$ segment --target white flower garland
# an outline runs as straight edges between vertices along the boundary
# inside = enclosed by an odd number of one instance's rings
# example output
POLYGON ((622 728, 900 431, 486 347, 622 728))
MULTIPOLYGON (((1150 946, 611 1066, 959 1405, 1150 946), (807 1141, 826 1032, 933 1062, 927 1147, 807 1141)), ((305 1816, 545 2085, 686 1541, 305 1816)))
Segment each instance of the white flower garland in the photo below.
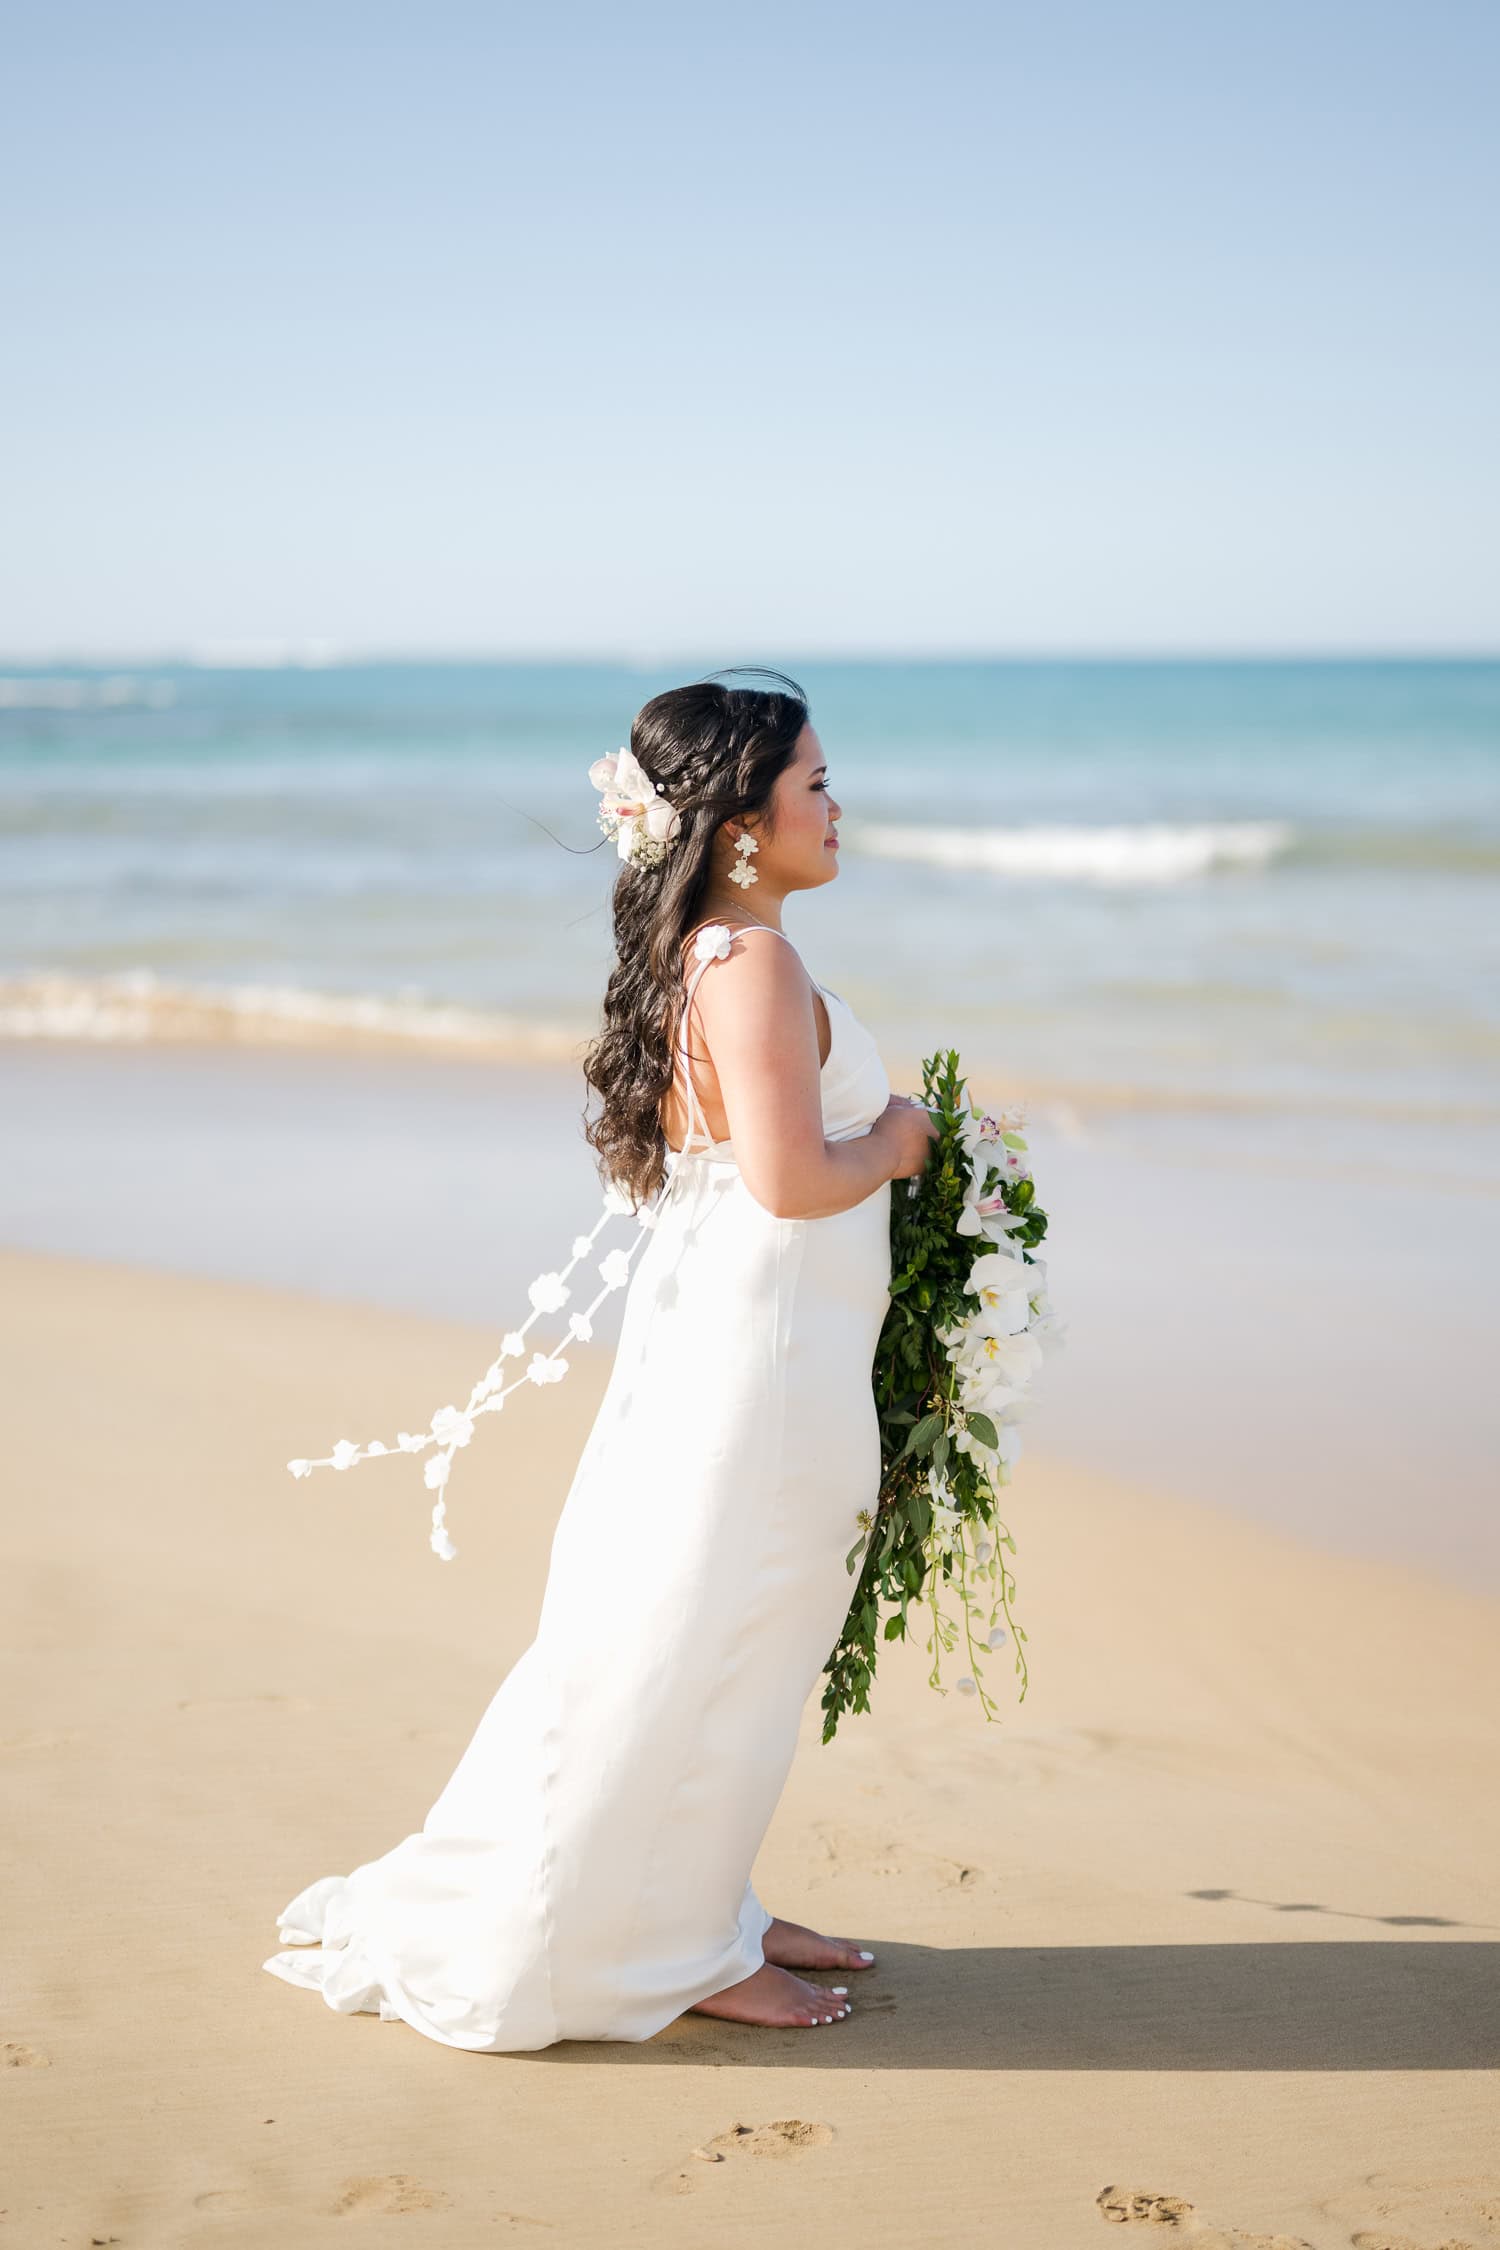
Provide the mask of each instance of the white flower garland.
POLYGON ((1022 1700, 1027 1688, 1026 1633, 1011 1611, 1015 1582, 1005 1559, 1017 1546, 999 1506, 1023 1447, 1018 1423, 1032 1410, 1031 1386, 1047 1345, 1064 1340, 1065 1328, 1049 1297, 1045 1262, 1034 1254, 1049 1228, 1038 1202, 1020 1110, 990 1115, 967 1099, 955 1049, 923 1062, 925 1104, 940 1126, 927 1168, 892 1199, 891 1311, 876 1346, 873 1374, 881 1437, 881 1477, 876 1500, 856 1514, 859 1535, 845 1560, 854 1582, 848 1612, 825 1669, 823 1741, 831 1741, 843 1716, 867 1711, 882 1643, 912 1637, 912 1607, 929 1611, 930 1686, 944 1693, 943 1660, 962 1645, 969 1664, 953 1683, 962 1697, 977 1697, 987 1720, 998 1712, 982 1681, 984 1660, 1012 1639, 1022 1700))
MULTIPOLYGON (((478 1415, 502 1410, 506 1397, 525 1380, 541 1386, 562 1380, 570 1363, 557 1355, 569 1338, 587 1342, 592 1336, 592 1316, 610 1293, 626 1284, 631 1261, 648 1231, 655 1227, 681 1168, 675 1164, 654 1198, 637 1211, 623 1191, 611 1184, 604 1193, 604 1211, 590 1233, 574 1236, 569 1264, 535 1277, 528 1289, 533 1310, 520 1328, 505 1333, 499 1355, 472 1389, 466 1409, 446 1406, 437 1411, 426 1434, 400 1432, 393 1445, 377 1439, 363 1446, 341 1439, 326 1458, 292 1460, 286 1465, 293 1478, 306 1478, 317 1467, 345 1471, 365 1459, 437 1449, 424 1468, 424 1484, 438 1495, 433 1506, 429 1544, 441 1561, 453 1560, 457 1553, 446 1524, 446 1494, 454 1453, 470 1443, 478 1415), (540 1314, 559 1310, 572 1294, 566 1278, 591 1249, 610 1218, 634 1213, 638 1221, 637 1239, 628 1250, 612 1249, 597 1267, 605 1286, 584 1310, 569 1315, 568 1333, 550 1353, 534 1352, 525 1370, 508 1384, 503 1381, 504 1361, 524 1354, 526 1333, 540 1314)), ((697 933, 693 951, 699 963, 728 954, 734 934, 729 924, 709 923, 697 933)))
MULTIPOLYGON (((955 1232, 989 1243, 970 1268, 965 1294, 978 1302, 936 1333, 954 1373, 952 1449, 968 1458, 983 1477, 995 1508, 1023 1450, 1019 1421, 1032 1410, 1032 1383, 1043 1363, 1042 1337, 1058 1347, 1066 1341, 1067 1324, 1055 1310, 1047 1288, 1046 1260, 1024 1256, 1012 1238, 1026 1218, 1010 1210, 1000 1189, 1033 1179, 1021 1109, 994 1115, 972 1110, 963 1127, 963 1144, 972 1166, 955 1232)), ((988 1718, 995 1713, 979 1672, 982 1655, 997 1651, 1008 1639, 1003 1613, 1022 1642, 1027 1636, 1008 1614, 1013 1585, 1001 1549, 1015 1544, 998 1520, 972 1526, 959 1508, 946 1468, 934 1464, 927 1472, 932 1525, 925 1548, 933 1623, 931 1684, 938 1685, 941 1653, 955 1647, 958 1630, 941 1605, 941 1583, 957 1583, 965 1613, 963 1629, 972 1667, 953 1682, 960 1695, 978 1696, 988 1718), (975 1598, 982 1578, 996 1588, 986 1617, 975 1598), (971 1557, 964 1552, 969 1530, 975 1533, 971 1557)), ((1018 1649, 1018 1670, 1025 1676, 1025 1654, 1018 1649)))
MULTIPOLYGON (((1033 1178, 1023 1136, 1023 1110, 973 1114, 962 1135, 972 1168, 956 1232, 991 1241, 970 1267, 967 1294, 979 1302, 937 1333, 954 1373, 954 1452, 967 1454, 987 1483, 995 1506, 1021 1455, 1020 1419, 1032 1409, 1032 1380, 1041 1368, 1043 1335, 1054 1346, 1065 1342, 1069 1324, 1052 1307, 1044 1258, 1025 1259, 1011 1238, 1025 1216, 1007 1211, 1000 1186, 1033 1178)), ((932 1521, 926 1548, 933 1622, 931 1685, 940 1685, 941 1651, 954 1651, 958 1630, 939 1600, 942 1581, 958 1585, 971 1672, 957 1674, 958 1694, 977 1696, 988 1718, 995 1713, 981 1676, 981 1658, 1004 1646, 1013 1583, 1000 1548, 1015 1544, 998 1520, 975 1526, 972 1574, 965 1567, 966 1522, 944 1468, 927 1470, 932 1521), (987 1616, 973 1599, 979 1588, 968 1579, 986 1579, 995 1589, 987 1616)))
POLYGON ((292 1460, 286 1465, 293 1478, 306 1478, 318 1467, 344 1471, 366 1459, 436 1450, 424 1469, 424 1484, 437 1495, 432 1512, 429 1545, 441 1561, 453 1560, 457 1553, 446 1524, 446 1495, 454 1454, 470 1443, 478 1416, 501 1411, 509 1394, 527 1380, 540 1386, 563 1380, 571 1363, 558 1355, 570 1338, 585 1342, 593 1338, 592 1316, 605 1299, 627 1281, 631 1262, 647 1232, 657 1224, 664 1200, 677 1176, 675 1168, 656 1198, 636 1212, 639 1233, 629 1249, 612 1248, 597 1266, 604 1285, 585 1309, 569 1315, 566 1334, 548 1354, 536 1349, 524 1370, 507 1383, 504 1363, 524 1355, 526 1334, 540 1315, 560 1310, 573 1293, 567 1281, 575 1266, 589 1255, 602 1229, 616 1216, 630 1215, 634 1208, 623 1192, 611 1185, 604 1195, 604 1211, 589 1233, 575 1236, 568 1264, 538 1275, 528 1287, 532 1311, 520 1327, 504 1334, 499 1354, 473 1388, 465 1409, 445 1405, 433 1415, 428 1433, 400 1432, 392 1445, 377 1439, 362 1446, 342 1438, 325 1458, 292 1460))

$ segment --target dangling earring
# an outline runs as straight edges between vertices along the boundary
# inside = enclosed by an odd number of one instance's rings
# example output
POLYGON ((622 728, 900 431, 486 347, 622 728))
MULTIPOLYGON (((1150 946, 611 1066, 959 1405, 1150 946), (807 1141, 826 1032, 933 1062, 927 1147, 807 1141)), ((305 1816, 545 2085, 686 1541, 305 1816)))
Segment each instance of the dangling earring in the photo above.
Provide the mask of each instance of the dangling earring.
POLYGON ((758 881, 758 874, 750 865, 746 856, 757 852, 760 848, 757 839, 743 831, 736 840, 735 849, 740 856, 736 864, 729 870, 728 879, 744 888, 758 881))

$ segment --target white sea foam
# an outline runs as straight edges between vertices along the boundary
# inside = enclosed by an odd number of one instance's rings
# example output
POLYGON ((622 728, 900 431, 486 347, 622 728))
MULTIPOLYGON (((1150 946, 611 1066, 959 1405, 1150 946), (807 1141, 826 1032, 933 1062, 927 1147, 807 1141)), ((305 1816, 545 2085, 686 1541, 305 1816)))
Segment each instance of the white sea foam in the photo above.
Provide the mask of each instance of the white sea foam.
POLYGON ((243 671, 321 670, 336 665, 340 660, 340 653, 333 643, 321 640, 297 641, 267 640, 223 640, 200 644, 192 650, 189 660, 197 669, 243 671))
POLYGON ((409 998, 332 994, 291 986, 198 987, 169 982, 144 969, 98 977, 43 973, 0 982, 0 1038, 119 1045, 181 1044, 404 1045, 517 1060, 576 1062, 587 1035, 586 1028, 409 998))
POLYGON ((0 677, 0 710, 88 711, 137 706, 164 710, 175 701, 175 688, 172 682, 120 674, 101 677, 27 674, 0 677))
POLYGON ((886 824, 847 823, 845 833, 856 852, 952 868, 983 870, 1023 879, 1068 880, 1107 884, 1164 884, 1189 879, 1222 867, 1262 868, 1292 844, 1294 832, 1287 822, 1246 822, 1193 824, 1159 823, 955 828, 886 824))

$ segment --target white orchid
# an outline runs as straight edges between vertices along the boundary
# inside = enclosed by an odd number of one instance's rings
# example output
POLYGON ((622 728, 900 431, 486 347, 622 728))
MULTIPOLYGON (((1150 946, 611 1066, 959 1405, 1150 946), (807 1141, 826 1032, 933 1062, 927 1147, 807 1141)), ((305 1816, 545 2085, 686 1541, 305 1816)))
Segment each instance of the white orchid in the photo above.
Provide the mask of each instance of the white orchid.
POLYGON ((656 787, 628 747, 621 747, 617 752, 594 761, 589 768, 589 779, 604 793, 598 820, 603 831, 616 837, 618 855, 623 861, 638 858, 650 863, 680 831, 680 815, 656 787))
POLYGON ((966 1197, 955 1225, 955 1231, 964 1236, 988 1235, 1001 1237, 1024 1228, 1027 1222, 1025 1213, 1010 1213, 998 1191, 994 1196, 975 1198, 966 1197))
POLYGON ((979 1334, 971 1329, 955 1363, 965 1381, 1020 1387, 1035 1373, 1042 1361, 1042 1350, 1028 1332, 1012 1335, 979 1334))
POLYGON ((568 1361, 537 1352, 533 1356, 526 1370, 527 1379, 540 1386, 560 1381, 568 1370, 568 1361))
POLYGON ((694 944, 694 953, 698 962, 725 958, 731 950, 734 933, 730 925, 722 923, 708 923, 698 932, 694 944))
POLYGON ((977 1179, 977 1192, 981 1192, 991 1175, 996 1172, 1012 1181, 1032 1176, 1024 1137, 997 1118, 982 1117, 971 1135, 966 1133, 965 1142, 977 1179))
POLYGON ((951 1552, 957 1539, 962 1519, 959 1509, 946 1505, 933 1508, 932 1513, 930 1543, 937 1552, 945 1554, 951 1552))
POLYGON ((424 1466, 424 1482, 429 1489, 438 1490, 447 1484, 451 1469, 451 1458, 446 1454, 435 1454, 424 1466))
POLYGON ((534 1309, 539 1312, 550 1312, 559 1309, 572 1293, 557 1271, 549 1271, 538 1276, 529 1284, 528 1295, 534 1309))
POLYGON ((1031 1278, 1036 1268, 1008 1255, 993 1252, 978 1258, 970 1271, 966 1290, 979 1299, 979 1307, 967 1323, 972 1333, 1007 1336, 1025 1330, 1029 1321, 1031 1278))
POLYGON ((952 1551, 962 1520, 961 1510, 955 1505, 951 1486, 935 1466, 930 1466, 927 1476, 931 1522, 930 1543, 937 1552, 946 1553, 952 1551))
POLYGON ((352 1441, 342 1440, 336 1443, 332 1450, 329 1466, 341 1471, 346 1470, 357 1462, 360 1457, 360 1447, 352 1441))

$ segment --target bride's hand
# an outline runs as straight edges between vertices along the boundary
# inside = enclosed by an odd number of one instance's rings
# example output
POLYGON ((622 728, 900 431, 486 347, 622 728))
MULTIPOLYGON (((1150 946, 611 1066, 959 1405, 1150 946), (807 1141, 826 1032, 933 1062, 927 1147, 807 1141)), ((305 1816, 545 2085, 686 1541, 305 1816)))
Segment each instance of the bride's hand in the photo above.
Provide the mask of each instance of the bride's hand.
POLYGON ((875 1128, 887 1142, 893 1158, 890 1176, 894 1178, 918 1177, 925 1169, 932 1141, 937 1137, 938 1127, 930 1112, 911 1097, 893 1094, 875 1128))

